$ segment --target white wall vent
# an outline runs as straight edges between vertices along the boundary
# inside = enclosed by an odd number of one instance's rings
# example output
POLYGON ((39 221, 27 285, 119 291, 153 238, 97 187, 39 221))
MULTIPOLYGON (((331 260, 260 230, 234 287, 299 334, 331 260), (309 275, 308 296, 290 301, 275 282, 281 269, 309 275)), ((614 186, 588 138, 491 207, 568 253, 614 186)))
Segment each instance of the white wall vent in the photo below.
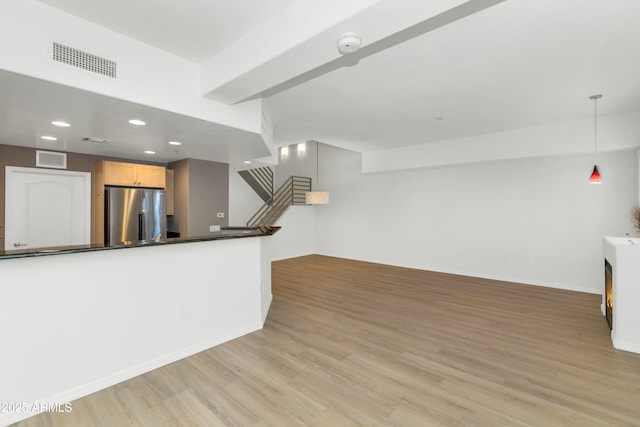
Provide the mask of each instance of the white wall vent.
POLYGON ((112 78, 116 78, 117 65, 115 61, 100 57, 71 47, 55 42, 53 42, 53 60, 59 62, 86 70, 112 78))
POLYGON ((65 153, 55 152, 36 150, 36 167, 43 167, 61 169, 67 169, 67 154, 65 153))

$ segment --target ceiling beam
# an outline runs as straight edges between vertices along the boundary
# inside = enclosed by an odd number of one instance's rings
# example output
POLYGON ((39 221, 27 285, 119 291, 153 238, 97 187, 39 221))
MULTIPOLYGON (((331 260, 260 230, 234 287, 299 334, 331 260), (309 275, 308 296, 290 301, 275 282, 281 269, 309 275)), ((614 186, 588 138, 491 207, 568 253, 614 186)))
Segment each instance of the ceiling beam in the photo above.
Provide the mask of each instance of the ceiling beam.
POLYGON ((420 0, 388 0, 328 1, 298 0, 271 19, 244 36, 204 63, 201 69, 201 89, 204 96, 217 101, 232 104, 252 99, 269 96, 295 86, 343 66, 353 65, 361 59, 500 3, 506 0, 436 0, 427 2, 420 0), (337 40, 342 32, 353 31, 362 36, 363 49, 347 56, 341 56, 337 48, 337 40))

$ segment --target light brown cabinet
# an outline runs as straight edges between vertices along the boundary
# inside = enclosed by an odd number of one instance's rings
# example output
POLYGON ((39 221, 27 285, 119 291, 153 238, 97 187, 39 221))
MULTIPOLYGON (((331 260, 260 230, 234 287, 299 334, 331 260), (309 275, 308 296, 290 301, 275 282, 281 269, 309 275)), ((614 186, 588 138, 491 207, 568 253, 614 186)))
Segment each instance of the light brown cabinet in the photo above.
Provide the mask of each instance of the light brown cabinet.
POLYGON ((105 187, 110 185, 117 186, 136 187, 155 188, 166 189, 166 167, 159 166, 110 161, 99 161, 94 165, 93 186, 93 233, 92 242, 95 244, 104 244, 104 239, 105 203, 104 199, 105 187))
POLYGON ((164 189, 166 186, 166 176, 165 167, 159 166, 129 163, 108 161, 101 161, 96 164, 96 173, 102 173, 104 176, 104 185, 129 186, 151 188, 160 188, 164 189))

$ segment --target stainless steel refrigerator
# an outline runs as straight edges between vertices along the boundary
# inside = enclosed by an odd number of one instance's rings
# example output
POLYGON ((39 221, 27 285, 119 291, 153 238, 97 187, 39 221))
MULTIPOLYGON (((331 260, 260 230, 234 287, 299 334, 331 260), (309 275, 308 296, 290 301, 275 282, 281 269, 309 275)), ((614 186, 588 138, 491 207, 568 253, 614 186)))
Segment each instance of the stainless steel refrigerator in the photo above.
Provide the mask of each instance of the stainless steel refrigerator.
POLYGON ((105 196, 105 245, 113 245, 143 241, 155 241, 167 236, 166 204, 165 191, 157 189, 114 187, 106 187, 105 196))

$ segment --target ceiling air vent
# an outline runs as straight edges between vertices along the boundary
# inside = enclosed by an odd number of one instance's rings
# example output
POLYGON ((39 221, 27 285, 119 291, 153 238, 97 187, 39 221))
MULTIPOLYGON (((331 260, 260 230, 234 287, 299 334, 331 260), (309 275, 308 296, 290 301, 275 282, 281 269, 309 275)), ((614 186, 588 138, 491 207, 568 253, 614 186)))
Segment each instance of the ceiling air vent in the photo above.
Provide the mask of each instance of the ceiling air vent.
POLYGON ((116 62, 55 42, 53 42, 53 60, 59 62, 96 73, 116 79, 116 70, 117 66, 116 62))
POLYGON ((84 142, 89 142, 99 144, 105 144, 111 142, 110 140, 102 138, 90 137, 83 137, 82 140, 84 142))

